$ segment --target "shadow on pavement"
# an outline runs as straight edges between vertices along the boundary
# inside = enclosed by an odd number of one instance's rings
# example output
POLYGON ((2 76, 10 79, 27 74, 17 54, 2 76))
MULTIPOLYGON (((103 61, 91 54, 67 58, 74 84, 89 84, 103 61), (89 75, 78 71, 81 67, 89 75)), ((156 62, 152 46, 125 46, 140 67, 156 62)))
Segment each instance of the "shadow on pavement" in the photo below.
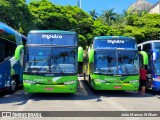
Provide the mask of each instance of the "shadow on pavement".
POLYGON ((56 93, 52 94, 40 93, 33 94, 31 98, 29 98, 36 101, 43 100, 88 100, 93 99, 97 101, 95 102, 100 102, 102 101, 101 97, 103 96, 104 97, 124 97, 129 98, 146 97, 152 97, 156 95, 148 93, 147 93, 144 95, 139 94, 141 93, 137 93, 130 91, 98 91, 92 90, 90 86, 89 86, 85 80, 81 80, 79 81, 80 83, 77 89, 77 93, 73 94, 54 94, 56 93))
MULTIPOLYGON (((150 91, 146 91, 148 92, 144 95, 141 95, 141 94, 128 91, 96 91, 92 90, 90 86, 89 86, 85 80, 79 80, 79 84, 77 90, 78 91, 74 94, 62 94, 56 93, 58 94, 52 93, 36 93, 32 94, 30 93, 26 93, 22 90, 16 91, 14 94, 4 95, 1 97, 0 95, 0 104, 13 103, 15 103, 17 105, 22 105, 26 104, 28 100, 38 101, 43 100, 78 100, 92 100, 92 99, 97 102, 101 102, 102 101, 101 97, 108 97, 106 98, 112 97, 125 98, 123 97, 129 98, 146 97, 152 97, 158 95, 150 91)), ((160 97, 158 97, 159 98, 160 100, 160 97)))
POLYGON ((14 105, 21 105, 26 104, 29 99, 31 95, 32 94, 25 93, 22 88, 23 87, 19 87, 14 93, 5 92, 1 94, 3 95, 0 95, 0 104, 15 103, 17 103, 14 105))

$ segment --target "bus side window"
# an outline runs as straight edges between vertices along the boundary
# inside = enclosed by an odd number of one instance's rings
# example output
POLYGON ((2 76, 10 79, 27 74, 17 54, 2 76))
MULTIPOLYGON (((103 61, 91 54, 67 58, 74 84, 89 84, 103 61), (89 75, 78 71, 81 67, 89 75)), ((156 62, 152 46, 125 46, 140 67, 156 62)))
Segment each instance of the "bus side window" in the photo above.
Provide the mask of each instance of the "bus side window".
POLYGON ((16 44, 11 42, 5 41, 4 42, 4 46, 5 54, 5 58, 12 57, 13 56, 15 52, 16 44))
POLYGON ((138 51, 141 51, 141 46, 138 46, 138 51))
POLYGON ((4 61, 4 47, 3 42, 0 38, 0 55, 1 55, 0 59, 0 63, 4 61))
POLYGON ((151 48, 151 44, 144 44, 143 47, 143 51, 147 51, 151 50, 152 46, 151 48))

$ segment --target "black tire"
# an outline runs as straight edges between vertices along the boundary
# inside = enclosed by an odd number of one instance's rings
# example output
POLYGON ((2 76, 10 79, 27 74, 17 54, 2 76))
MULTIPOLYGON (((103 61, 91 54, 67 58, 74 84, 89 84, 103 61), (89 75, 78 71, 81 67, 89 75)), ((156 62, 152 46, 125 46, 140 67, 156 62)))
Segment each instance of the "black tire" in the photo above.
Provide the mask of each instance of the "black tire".
POLYGON ((86 74, 85 73, 83 74, 84 80, 87 80, 85 78, 86 74))
POLYGON ((15 92, 17 89, 17 81, 16 77, 12 77, 11 83, 10 90, 11 93, 15 92))
POLYGON ((89 74, 89 84, 92 89, 93 89, 90 76, 89 74))

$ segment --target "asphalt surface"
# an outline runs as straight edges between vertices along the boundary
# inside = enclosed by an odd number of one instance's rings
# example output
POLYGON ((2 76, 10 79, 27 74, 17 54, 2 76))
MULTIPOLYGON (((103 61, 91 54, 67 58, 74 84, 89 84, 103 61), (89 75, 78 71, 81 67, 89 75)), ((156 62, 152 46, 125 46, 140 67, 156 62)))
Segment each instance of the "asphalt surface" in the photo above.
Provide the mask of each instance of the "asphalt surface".
MULTIPOLYGON (((41 94, 43 93, 33 94, 24 92, 22 88, 18 90, 13 94, 5 94, 0 96, 0 111, 68 111, 70 115, 71 111, 89 111, 88 113, 86 112, 86 114, 90 114, 86 117, 82 116, 74 117, 75 113, 72 117, 48 117, 37 118, 31 117, 32 118, 11 117, 13 118, 5 117, 0 117, 0 120, 23 120, 27 119, 32 120, 36 120, 34 119, 40 120, 44 120, 48 119, 49 120, 53 119, 58 120, 93 120, 91 119, 100 120, 154 120, 159 120, 160 118, 160 117, 107 117, 101 116, 103 117, 95 117, 93 116, 98 116, 99 112, 93 112, 92 114, 92 111, 117 111, 123 112, 130 111, 160 111, 160 92, 155 92, 148 90, 146 94, 144 95, 130 91, 93 91, 83 79, 84 78, 79 78, 79 84, 77 89, 77 93, 73 94, 41 94)), ((63 116, 64 112, 60 112, 63 116)), ((111 113, 107 113, 105 114, 109 114, 111 113)), ((110 114, 114 114, 114 112, 113 113, 110 114)))

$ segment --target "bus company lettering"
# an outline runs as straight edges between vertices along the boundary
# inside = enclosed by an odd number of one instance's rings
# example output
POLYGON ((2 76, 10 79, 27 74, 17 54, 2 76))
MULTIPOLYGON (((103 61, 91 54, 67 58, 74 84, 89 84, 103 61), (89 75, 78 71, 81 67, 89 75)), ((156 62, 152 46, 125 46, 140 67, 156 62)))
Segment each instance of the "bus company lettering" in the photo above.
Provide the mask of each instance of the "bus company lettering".
POLYGON ((42 38, 45 38, 49 39, 54 38, 62 39, 62 35, 58 35, 56 34, 50 35, 42 34, 42 38))
POLYGON ((108 43, 116 44, 114 43, 118 44, 116 43, 120 44, 118 43, 124 43, 124 40, 107 40, 108 43))

